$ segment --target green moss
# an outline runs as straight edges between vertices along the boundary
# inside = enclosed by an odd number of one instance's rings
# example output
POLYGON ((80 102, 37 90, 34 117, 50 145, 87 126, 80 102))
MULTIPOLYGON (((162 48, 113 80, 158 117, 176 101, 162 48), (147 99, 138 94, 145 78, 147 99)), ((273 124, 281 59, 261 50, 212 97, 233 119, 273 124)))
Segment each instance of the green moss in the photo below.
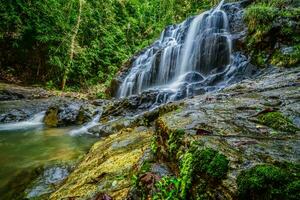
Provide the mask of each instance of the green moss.
POLYGON ((300 196, 298 190, 299 192, 299 174, 297 175, 293 172, 294 168, 288 168, 278 167, 271 165, 259 165, 241 173, 238 177, 237 181, 238 187, 238 195, 240 200, 247 199, 260 200, 283 199, 299 199, 300 196))
POLYGON ((187 193, 191 187, 194 180, 195 175, 199 175, 203 177, 204 176, 211 180, 216 181, 223 179, 227 175, 229 161, 227 159, 224 155, 210 148, 204 148, 199 144, 193 144, 189 151, 184 154, 182 160, 181 159, 180 171, 181 183, 180 187, 181 191, 181 197, 184 198, 186 197, 187 193))
POLYGON ((300 45, 296 45, 298 46, 291 47, 291 51, 289 52, 283 53, 282 51, 278 50, 276 50, 274 54, 272 56, 271 60, 271 64, 282 67, 289 67, 296 66, 299 62, 300 64, 300 45))
POLYGON ((228 169, 228 165, 229 161, 227 159, 223 154, 217 153, 216 154, 213 159, 210 163, 207 170, 207 174, 212 177, 221 179, 226 176, 228 169))
POLYGON ((204 173, 213 178, 217 179, 221 179, 225 177, 227 173, 228 169, 228 164, 229 162, 225 156, 214 150, 210 148, 206 148, 206 149, 196 151, 195 153, 195 157, 196 161, 195 166, 196 170, 202 173, 204 173))
POLYGON ((246 8, 244 19, 245 22, 248 27, 248 34, 246 40, 246 49, 251 55, 252 62, 257 65, 263 67, 270 64, 282 67, 290 67, 297 66, 300 62, 300 53, 299 49, 300 41, 300 31, 298 22, 299 20, 300 9, 294 4, 292 0, 281 0, 277 1, 273 0, 269 1, 265 0, 255 0, 253 4, 246 8), (282 52, 282 47, 293 47, 293 51, 282 52))
MULTIPOLYGON (((179 168, 179 175, 177 178, 167 177, 163 178, 156 186, 156 192, 152 199, 186 199, 194 184, 200 180, 198 179, 202 179, 206 185, 207 181, 213 182, 216 184, 222 179, 226 176, 228 169, 228 161, 226 157, 218 152, 210 148, 204 148, 202 143, 197 142, 193 142, 188 150, 181 156, 179 168)), ((174 153, 177 145, 181 140, 184 133, 181 129, 176 131, 172 132, 171 136, 169 140, 169 146, 174 145, 173 151, 169 151, 174 153)))
POLYGON ((299 200, 300 198, 300 192, 299 194, 300 188, 300 180, 295 180, 297 181, 294 181, 289 184, 288 185, 285 191, 286 192, 286 196, 290 199, 299 200))
POLYGON ((276 130, 294 133, 300 129, 296 127, 289 118, 283 115, 282 113, 278 112, 267 112, 269 113, 262 114, 258 116, 258 119, 260 123, 270 127, 276 130))
POLYGON ((258 39, 262 39, 261 36, 272 28, 272 24, 271 23, 275 18, 278 11, 276 7, 263 3, 258 3, 260 4, 255 4, 246 9, 245 18, 245 20, 248 26, 250 32, 256 32, 255 35, 258 39))

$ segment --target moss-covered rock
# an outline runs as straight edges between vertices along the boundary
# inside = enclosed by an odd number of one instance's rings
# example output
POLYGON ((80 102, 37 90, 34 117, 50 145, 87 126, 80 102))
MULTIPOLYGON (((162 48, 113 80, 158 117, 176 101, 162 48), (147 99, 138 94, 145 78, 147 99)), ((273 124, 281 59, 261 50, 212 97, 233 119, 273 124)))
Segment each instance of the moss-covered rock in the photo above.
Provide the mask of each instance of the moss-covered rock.
MULTIPOLYGON (((178 166, 179 173, 177 177, 171 176, 166 176, 161 179, 155 186, 152 198, 155 199, 185 199, 195 197, 200 195, 205 196, 208 191, 212 188, 217 186, 220 181, 226 176, 228 169, 228 161, 226 157, 222 154, 210 148, 204 148, 202 144, 194 143, 188 150, 187 152, 183 154, 178 166), (199 188, 201 184, 205 184, 208 189, 204 191, 190 192, 197 189, 194 188, 199 188)), ((172 160, 176 165, 177 161, 172 160)))
POLYGON ((124 199, 127 195, 132 185, 131 177, 139 161, 144 154, 145 150, 149 148, 151 136, 151 131, 147 130, 148 129, 142 131, 137 128, 133 129, 122 129, 119 133, 111 135, 108 137, 96 143, 91 149, 86 157, 70 175, 60 189, 51 195, 50 199, 54 200, 68 198, 87 199, 92 198, 95 194, 106 193, 114 199, 124 199))
POLYGON ((267 113, 259 114, 258 119, 260 123, 268 126, 276 130, 282 131, 285 132, 295 133, 295 132, 300 130, 300 129, 296 127, 290 119, 279 112, 269 112, 267 113))
POLYGON ((299 199, 300 197, 299 191, 300 187, 299 182, 299 170, 299 166, 287 167, 289 168, 278 167, 271 165, 259 165, 247 170, 242 172, 238 177, 237 181, 238 185, 238 189, 239 199, 261 200, 288 199, 299 199))
POLYGON ((184 154, 180 164, 181 189, 181 197, 184 198, 186 197, 188 190, 190 190, 192 186, 192 183, 197 181, 197 178, 203 179, 209 181, 217 182, 225 177, 228 171, 228 166, 229 162, 227 158, 222 154, 217 151, 210 148, 203 148, 203 146, 198 144, 192 144, 191 148, 184 154))
POLYGON ((57 127, 59 123, 59 115, 58 117, 59 108, 57 106, 53 106, 49 108, 46 113, 44 120, 45 125, 52 127, 57 127))
MULTIPOLYGON (((260 124, 256 117, 260 117, 270 111, 270 106, 278 108, 282 116, 289 116, 294 121, 298 119, 299 69, 295 68, 274 73, 255 80, 249 80, 216 93, 211 93, 184 100, 184 104, 180 105, 179 109, 172 109, 160 114, 156 111, 147 115, 140 114, 137 118, 118 116, 113 116, 112 119, 128 119, 136 121, 128 127, 122 129, 119 133, 107 136, 95 145, 84 160, 70 176, 59 190, 52 195, 52 199, 70 198, 87 199, 96 195, 103 193, 118 199, 125 198, 129 196, 133 199, 168 199, 220 199, 233 200, 238 199, 238 184, 237 177, 241 171, 246 171, 259 164, 270 166, 275 163, 277 167, 264 171, 277 173, 279 167, 279 178, 282 171, 286 174, 297 174, 297 168, 286 165, 277 165, 281 162, 299 163, 299 131, 293 133, 268 127, 260 124), (171 173, 157 173, 152 169, 154 165, 166 166, 171 173), (145 149, 150 149, 150 144, 154 153, 155 157, 151 154, 151 160, 144 161, 145 149), (139 127, 145 119, 149 119, 147 126, 139 127), (155 124, 150 122, 155 119, 155 124)), ((292 175, 285 184, 283 192, 288 195, 288 199, 298 199, 299 181, 298 175, 292 175)), ((263 185, 253 185, 257 187, 269 187, 264 179, 263 185)), ((244 191, 248 191, 246 184, 249 180, 244 179, 244 191)), ((270 176, 266 175, 262 175, 258 177, 268 180, 270 176)), ((283 117, 284 125, 287 118, 283 117)), ((241 174, 239 180, 243 180, 241 174)), ((276 182, 276 178, 270 178, 276 182)), ((246 192, 245 195, 251 195, 246 192)))

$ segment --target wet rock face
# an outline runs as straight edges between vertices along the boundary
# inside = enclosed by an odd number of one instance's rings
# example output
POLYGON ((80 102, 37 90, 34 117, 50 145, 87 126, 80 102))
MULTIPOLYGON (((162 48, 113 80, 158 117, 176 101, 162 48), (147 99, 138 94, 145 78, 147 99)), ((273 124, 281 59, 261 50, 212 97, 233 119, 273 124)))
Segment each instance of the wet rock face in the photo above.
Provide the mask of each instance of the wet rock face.
POLYGON ((140 128, 133 129, 124 129, 118 133, 105 138, 94 145, 91 149, 87 156, 70 175, 63 185, 54 193, 49 198, 54 200, 59 199, 69 198, 82 199, 89 199, 97 197, 103 197, 103 195, 117 200, 126 199, 131 183, 131 173, 136 168, 136 164, 143 155, 145 150, 149 147, 151 136, 151 131, 144 129, 142 132, 140 128))
POLYGON ((22 94, 17 93, 10 91, 6 90, 2 90, 1 92, 0 90, 0 101, 5 101, 14 100, 25 99, 25 96, 22 94))
POLYGON ((13 110, 8 113, 4 113, 0 115, 0 122, 3 123, 16 122, 24 120, 29 118, 31 114, 31 112, 24 110, 14 109, 16 110, 13 110))
POLYGON ((76 121, 78 125, 83 124, 87 122, 91 121, 96 112, 96 111, 95 107, 89 104, 85 104, 81 106, 78 112, 78 114, 76 118, 76 121))
MULTIPOLYGON (((185 106, 178 112, 174 111, 159 118, 157 130, 166 130, 165 133, 172 133, 173 130, 184 129, 187 133, 185 141, 196 141, 202 143, 203 146, 218 150, 230 160, 229 165, 229 172, 217 191, 223 199, 236 199, 238 195, 236 183, 237 175, 243 171, 261 164, 276 165, 276 163, 289 163, 296 164, 300 162, 299 136, 300 132, 299 125, 291 121, 299 116, 299 82, 300 68, 288 71, 280 72, 265 76, 253 81, 248 80, 226 89, 225 91, 213 94, 202 95, 189 100, 185 100, 185 106)), ((209 185, 209 181, 203 180, 202 186, 206 184, 204 193, 208 191, 215 191, 209 185)), ((244 197, 249 197, 250 186, 239 186, 240 188, 249 187, 243 190, 244 197)), ((281 195, 272 197, 280 199, 281 195)), ((252 181, 251 177, 247 177, 250 179, 244 181, 252 181)), ((193 187, 199 184, 195 181, 193 187)), ((163 156, 171 156, 168 153, 163 156)), ((268 179, 269 175, 264 175, 268 179)), ((267 191, 265 195, 270 195, 267 191)))
POLYGON ((51 102, 55 102, 56 100, 49 98, 51 99, 35 100, 26 100, 6 101, 0 101, 0 123, 10 123, 27 120, 28 119, 32 117, 36 114, 40 112, 44 111, 48 108, 51 103, 51 102))
POLYGON ((50 193, 54 192, 57 186, 68 177, 69 173, 73 170, 71 165, 61 165, 57 164, 59 165, 50 166, 46 167, 43 172, 31 185, 31 187, 27 188, 25 192, 25 197, 29 199, 40 198, 42 199, 47 197, 50 193))
POLYGON ((96 113, 96 107, 92 105, 87 103, 69 102, 70 103, 65 103, 59 107, 59 103, 58 105, 50 106, 47 111, 45 116, 44 121, 47 126, 54 127, 62 126, 77 125, 83 124, 91 120, 96 113))
POLYGON ((104 108, 101 119, 103 122, 107 118, 109 118, 115 116, 133 116, 140 112, 144 111, 151 108, 155 106, 155 103, 157 99, 157 96, 158 92, 156 91, 150 91, 142 94, 129 97, 129 98, 113 101, 108 105, 104 108))
POLYGON ((9 101, 16 100, 31 99, 35 99, 46 98, 50 96, 51 96, 47 91, 41 88, 29 87, 22 87, 14 85, 0 83, 0 101, 9 101))

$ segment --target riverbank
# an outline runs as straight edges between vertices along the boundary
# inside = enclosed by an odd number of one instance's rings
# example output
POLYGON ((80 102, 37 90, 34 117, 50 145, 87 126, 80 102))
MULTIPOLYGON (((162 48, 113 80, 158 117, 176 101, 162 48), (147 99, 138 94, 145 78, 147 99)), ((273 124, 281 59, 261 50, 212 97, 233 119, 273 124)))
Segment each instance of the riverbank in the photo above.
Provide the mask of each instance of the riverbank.
POLYGON ((18 100, 23 99, 43 99, 51 97, 56 97, 69 98, 89 100, 94 100, 100 97, 104 98, 106 88, 102 85, 96 85, 87 89, 82 89, 76 92, 72 91, 64 91, 53 89, 48 89, 44 87, 36 86, 27 86, 8 83, 2 82, 0 82, 0 101, 18 100))

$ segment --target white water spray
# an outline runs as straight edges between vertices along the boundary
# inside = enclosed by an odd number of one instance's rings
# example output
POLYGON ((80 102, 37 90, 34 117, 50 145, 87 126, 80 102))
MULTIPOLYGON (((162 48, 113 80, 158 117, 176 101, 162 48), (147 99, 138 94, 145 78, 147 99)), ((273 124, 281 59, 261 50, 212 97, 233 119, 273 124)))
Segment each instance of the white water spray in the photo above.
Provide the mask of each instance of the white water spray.
POLYGON ((85 133, 89 134, 89 131, 88 130, 93 127, 97 125, 98 123, 99 125, 99 121, 102 113, 99 113, 92 119, 93 120, 89 122, 80 128, 79 129, 75 129, 70 131, 70 135, 74 136, 83 134, 87 134, 85 133))
POLYGON ((38 128, 42 127, 44 124, 43 125, 43 121, 45 114, 45 112, 41 112, 37 114, 36 114, 31 118, 25 121, 17 122, 13 123, 1 124, 0 127, 0 131, 7 131, 18 130, 22 130, 38 128))

